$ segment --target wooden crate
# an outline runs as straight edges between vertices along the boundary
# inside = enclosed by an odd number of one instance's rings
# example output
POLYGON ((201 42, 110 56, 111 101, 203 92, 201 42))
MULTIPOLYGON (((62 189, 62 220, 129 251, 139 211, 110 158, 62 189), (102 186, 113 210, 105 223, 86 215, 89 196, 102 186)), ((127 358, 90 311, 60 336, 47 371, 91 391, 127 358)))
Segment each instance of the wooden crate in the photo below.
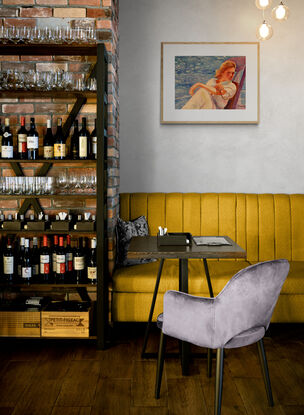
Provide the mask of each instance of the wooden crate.
POLYGON ((41 317, 40 311, 0 311, 0 337, 40 337, 41 317))
POLYGON ((41 337, 65 337, 88 338, 89 336, 90 326, 92 311, 91 307, 86 311, 50 311, 46 309, 41 312, 41 337))

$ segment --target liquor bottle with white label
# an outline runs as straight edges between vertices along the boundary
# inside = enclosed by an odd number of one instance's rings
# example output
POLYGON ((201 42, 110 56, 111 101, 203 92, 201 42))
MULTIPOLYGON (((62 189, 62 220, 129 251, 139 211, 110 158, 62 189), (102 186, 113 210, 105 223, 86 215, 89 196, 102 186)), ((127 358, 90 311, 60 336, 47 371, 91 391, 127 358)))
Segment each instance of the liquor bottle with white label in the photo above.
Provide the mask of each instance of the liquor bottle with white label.
POLYGON ((8 282, 12 283, 14 278, 14 255, 10 238, 7 239, 7 244, 6 248, 3 252, 3 273, 5 281, 8 282))
POLYGON ((75 281, 77 284, 86 282, 85 267, 85 256, 83 248, 83 242, 82 238, 79 238, 78 242, 78 246, 74 252, 73 264, 74 268, 74 275, 75 281))
POLYGON ((31 256, 29 248, 29 239, 25 237, 24 249, 24 253, 21 268, 22 279, 23 283, 30 283, 32 276, 32 269, 31 256))
POLYGON ((43 237, 42 247, 40 251, 40 281, 43 283, 47 283, 51 282, 51 258, 50 251, 48 245, 48 238, 45 234, 43 237))
POLYGON ((66 258, 64 244, 64 238, 60 236, 59 239, 59 246, 57 250, 56 259, 57 268, 56 277, 56 282, 59 283, 65 283, 66 281, 66 258))
POLYGON ((67 282, 72 282, 73 268, 73 250, 71 246, 71 239, 70 235, 67 235, 66 250, 65 249, 66 263, 66 278, 67 282))
POLYGON ((0 120, 0 159, 1 157, 1 149, 2 145, 3 131, 1 123, 1 118, 0 120))
POLYGON ((22 160, 27 159, 28 155, 27 150, 27 131, 25 127, 25 118, 23 115, 21 118, 21 126, 17 133, 18 151, 18 158, 22 160))
POLYGON ((54 157, 54 138, 52 133, 51 124, 51 120, 47 120, 47 130, 43 140, 43 155, 44 159, 53 159, 54 157))
POLYGON ((91 145, 92 155, 91 153, 92 159, 97 159, 97 126, 96 128, 97 119, 95 119, 95 125, 94 129, 91 134, 91 145))
POLYGON ((38 238, 33 236, 31 253, 32 271, 32 282, 34 283, 38 283, 39 281, 39 272, 40 264, 39 257, 38 242, 38 238))
POLYGON ((13 159, 13 136, 10 130, 9 122, 9 118, 5 118, 5 127, 2 139, 1 153, 1 157, 4 159, 13 159))
POLYGON ((38 133, 36 129, 35 123, 35 119, 31 118, 30 130, 28 131, 27 140, 27 149, 28 159, 31 160, 35 160, 39 158, 38 154, 39 138, 38 133))
POLYGON ((92 238, 90 241, 90 249, 87 260, 87 276, 89 283, 94 284, 98 283, 97 282, 97 266, 96 247, 96 238, 92 238))
POLYGON ((62 127, 62 119, 58 117, 57 124, 57 130, 54 139, 54 159, 58 160, 62 160, 66 158, 66 140, 63 134, 62 127))
POLYGON ((90 155, 90 134, 86 127, 86 119, 84 116, 82 119, 82 127, 79 133, 79 159, 88 159, 90 155))

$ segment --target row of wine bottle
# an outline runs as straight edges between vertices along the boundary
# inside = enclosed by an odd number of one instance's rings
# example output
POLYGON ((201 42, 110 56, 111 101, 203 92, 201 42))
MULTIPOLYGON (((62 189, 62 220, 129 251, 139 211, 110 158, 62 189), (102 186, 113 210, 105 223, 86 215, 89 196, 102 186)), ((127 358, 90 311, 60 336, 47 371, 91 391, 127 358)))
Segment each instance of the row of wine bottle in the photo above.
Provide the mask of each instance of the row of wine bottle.
MULTIPOLYGON (((68 155, 66 141, 66 137, 63 133, 62 126, 62 119, 58 117, 56 135, 52 133, 51 120, 47 120, 47 129, 43 139, 43 159, 50 159, 61 160, 69 158, 74 160, 79 159, 85 160, 88 159, 97 159, 97 143, 96 120, 95 121, 95 126, 91 134, 87 129, 85 116, 82 119, 82 126, 79 131, 78 120, 74 120, 74 129, 71 137, 70 150, 68 155)), ((35 123, 35 118, 31 118, 30 127, 28 131, 25 126, 25 117, 21 117, 21 126, 17 133, 17 145, 16 152, 14 152, 13 137, 10 127, 9 118, 5 118, 5 126, 3 131, 0 122, 0 155, 2 159, 11 159, 16 158, 22 160, 35 160, 39 159, 39 137, 35 123)))
POLYGON ((10 283, 19 283, 28 284, 35 283, 96 284, 97 280, 96 243, 96 238, 80 238, 71 245, 71 238, 68 234, 65 242, 63 236, 54 235, 53 242, 51 245, 47 235, 44 235, 38 247, 38 237, 33 237, 31 242, 29 238, 20 237, 18 246, 13 247, 11 239, 7 238, 6 246, 3 251, 2 266, 2 281, 10 283))

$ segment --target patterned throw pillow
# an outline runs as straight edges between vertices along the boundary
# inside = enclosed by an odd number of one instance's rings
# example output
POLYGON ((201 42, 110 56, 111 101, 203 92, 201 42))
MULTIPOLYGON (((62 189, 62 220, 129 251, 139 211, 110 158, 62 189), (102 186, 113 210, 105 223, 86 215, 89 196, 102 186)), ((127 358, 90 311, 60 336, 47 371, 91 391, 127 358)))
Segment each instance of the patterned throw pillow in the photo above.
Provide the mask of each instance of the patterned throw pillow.
POLYGON ((155 260, 151 259, 127 259, 127 254, 131 238, 134 236, 145 236, 149 235, 148 226, 145 216, 141 216, 132 221, 124 221, 118 217, 116 226, 117 242, 117 264, 120 266, 125 266, 141 264, 151 262, 155 260))

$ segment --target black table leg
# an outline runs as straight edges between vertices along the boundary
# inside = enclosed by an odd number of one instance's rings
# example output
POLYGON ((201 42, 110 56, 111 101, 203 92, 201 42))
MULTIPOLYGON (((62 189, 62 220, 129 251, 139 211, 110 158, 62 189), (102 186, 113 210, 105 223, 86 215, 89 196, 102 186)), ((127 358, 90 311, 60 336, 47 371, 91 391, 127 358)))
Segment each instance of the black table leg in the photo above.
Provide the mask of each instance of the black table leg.
MULTIPOLYGON (((188 293, 188 259, 179 259, 179 290, 183 292, 188 293)), ((182 340, 180 350, 181 348, 181 358, 182 374, 184 375, 188 375, 189 373, 190 349, 190 344, 187 342, 183 341, 182 340)))
POLYGON ((205 269, 205 273, 207 281, 210 297, 212 298, 214 297, 213 292, 212 286, 211 282, 210 277, 208 266, 206 258, 203 258, 204 267, 205 269))
MULTIPOLYGON (((210 277, 208 266, 206 258, 203 258, 205 273, 207 281, 210 297, 212 298, 214 297, 213 290, 210 277)), ((207 351, 207 376, 210 377, 211 377, 212 369, 212 351, 213 350, 209 349, 207 351)))
POLYGON ((151 323, 155 306, 160 280, 163 266, 164 262, 164 258, 161 258, 160 261, 157 278, 156 281, 152 300, 148 321, 145 332, 144 341, 141 355, 143 359, 145 356, 145 350, 146 348, 149 335, 151 323))

